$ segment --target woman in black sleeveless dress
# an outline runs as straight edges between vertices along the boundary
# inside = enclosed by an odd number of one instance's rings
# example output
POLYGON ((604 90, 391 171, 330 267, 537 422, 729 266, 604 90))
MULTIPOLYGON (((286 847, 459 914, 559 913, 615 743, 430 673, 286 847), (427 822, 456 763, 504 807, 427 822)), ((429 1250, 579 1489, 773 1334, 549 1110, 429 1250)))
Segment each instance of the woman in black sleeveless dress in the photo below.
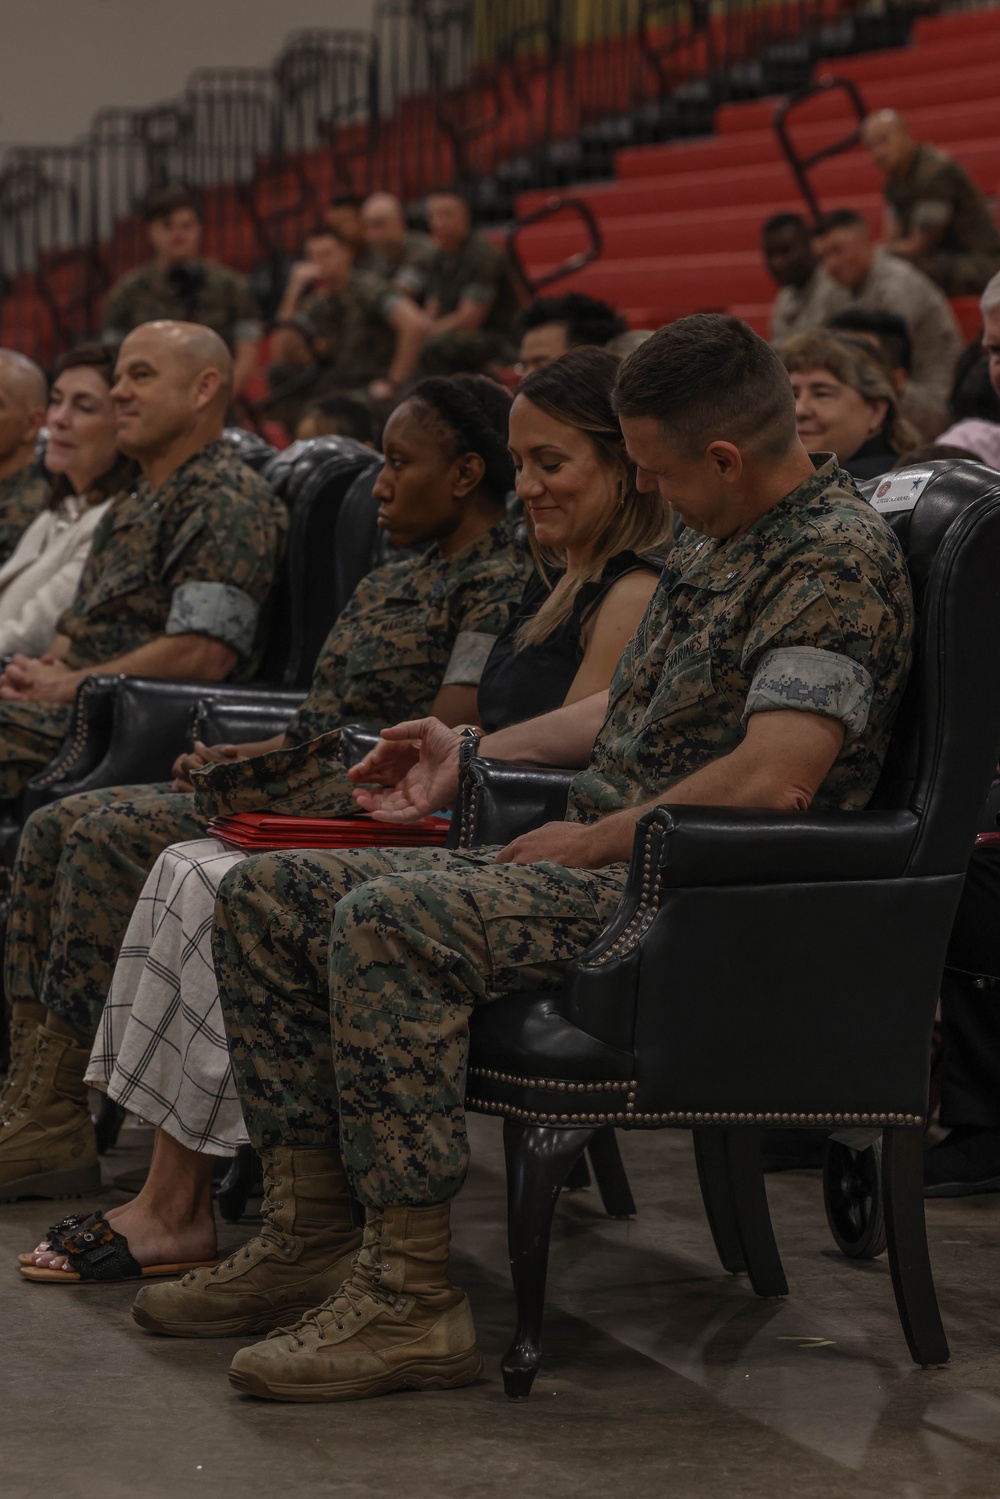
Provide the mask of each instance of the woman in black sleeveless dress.
POLYGON ((494 646, 480 682, 478 698, 480 724, 488 733, 607 688, 623 647, 637 626, 654 589, 670 542, 670 515, 659 496, 639 493, 610 398, 619 360, 603 349, 576 349, 531 375, 520 385, 510 416, 510 445, 535 569, 518 608, 494 646))

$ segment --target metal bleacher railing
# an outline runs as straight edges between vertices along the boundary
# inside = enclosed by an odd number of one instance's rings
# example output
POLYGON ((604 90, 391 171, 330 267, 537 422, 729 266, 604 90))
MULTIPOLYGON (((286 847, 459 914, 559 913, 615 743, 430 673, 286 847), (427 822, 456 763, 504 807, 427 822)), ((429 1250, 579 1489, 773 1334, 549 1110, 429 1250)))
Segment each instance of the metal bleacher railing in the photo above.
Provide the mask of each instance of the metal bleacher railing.
POLYGON ((433 187, 459 183, 471 191, 481 218, 509 219, 519 190, 609 174, 619 146, 708 131, 718 102, 796 88, 807 79, 816 56, 901 42, 916 10, 914 0, 443 0, 380 0, 371 31, 308 31, 294 34, 271 68, 199 70, 180 99, 151 109, 103 109, 84 138, 69 146, 9 148, 0 153, 0 340, 44 361, 98 328, 102 294, 116 277, 146 256, 140 206, 152 188, 180 180, 199 189, 203 202, 208 254, 254 274, 265 306, 272 302, 280 269, 330 196, 386 188, 411 203, 433 187))

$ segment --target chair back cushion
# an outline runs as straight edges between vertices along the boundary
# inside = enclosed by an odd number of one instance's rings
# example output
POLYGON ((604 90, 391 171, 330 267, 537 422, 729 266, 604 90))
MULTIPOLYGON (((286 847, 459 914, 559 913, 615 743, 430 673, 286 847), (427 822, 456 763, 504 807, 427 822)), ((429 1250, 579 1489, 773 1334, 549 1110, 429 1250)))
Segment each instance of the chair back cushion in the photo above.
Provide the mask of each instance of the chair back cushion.
POLYGON ((225 428, 224 435, 226 441, 237 453, 243 461, 257 472, 262 474, 277 455, 277 450, 263 438, 242 428, 236 427, 225 428))
POLYGON ((274 593, 267 643, 259 678, 289 687, 309 687, 316 660, 340 607, 333 580, 338 517, 343 499, 359 474, 377 468, 381 459, 371 450, 348 439, 320 438, 302 446, 306 450, 283 467, 275 460, 265 476, 285 500, 291 515, 285 558, 274 593))
POLYGON ((884 512, 903 545, 911 575, 917 611, 914 664, 872 806, 883 808, 909 808, 918 815, 919 825, 908 872, 915 875, 944 875, 964 870, 1000 748, 1000 473, 973 461, 936 461, 868 482, 861 491, 884 512), (906 503, 908 480, 916 502, 906 503))

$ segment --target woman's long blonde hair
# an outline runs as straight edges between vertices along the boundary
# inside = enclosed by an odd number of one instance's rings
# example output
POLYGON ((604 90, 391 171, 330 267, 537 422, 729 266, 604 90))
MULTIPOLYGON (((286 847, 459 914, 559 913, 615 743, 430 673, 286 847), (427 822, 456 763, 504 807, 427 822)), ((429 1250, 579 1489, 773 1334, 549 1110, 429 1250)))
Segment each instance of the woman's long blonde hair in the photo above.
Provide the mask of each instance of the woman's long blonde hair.
POLYGON ((575 349, 526 377, 516 392, 558 422, 587 435, 599 460, 619 477, 619 496, 597 538, 587 571, 558 594, 552 593, 551 570, 564 570, 567 560, 561 551, 538 544, 529 518, 528 540, 538 573, 551 591, 536 614, 522 624, 517 633, 516 649, 543 642, 572 615, 580 587, 599 576, 609 559, 623 550, 665 556, 672 543, 670 507, 656 494, 640 494, 635 487, 635 468, 627 454, 621 429, 611 403, 611 394, 620 360, 604 349, 585 347, 575 349))

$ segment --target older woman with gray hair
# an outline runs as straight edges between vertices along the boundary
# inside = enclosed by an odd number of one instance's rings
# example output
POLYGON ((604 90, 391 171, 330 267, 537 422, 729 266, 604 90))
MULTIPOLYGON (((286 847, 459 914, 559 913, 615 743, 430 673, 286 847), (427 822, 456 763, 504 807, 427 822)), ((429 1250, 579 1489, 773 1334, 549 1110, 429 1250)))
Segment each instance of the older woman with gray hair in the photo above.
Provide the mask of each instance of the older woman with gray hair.
POLYGON ((834 452, 840 464, 856 479, 869 479, 891 469, 903 455, 917 447, 921 437, 899 413, 898 396, 891 374, 865 339, 850 334, 818 330, 792 337, 779 352, 791 379, 796 401, 798 436, 810 451, 834 452))

